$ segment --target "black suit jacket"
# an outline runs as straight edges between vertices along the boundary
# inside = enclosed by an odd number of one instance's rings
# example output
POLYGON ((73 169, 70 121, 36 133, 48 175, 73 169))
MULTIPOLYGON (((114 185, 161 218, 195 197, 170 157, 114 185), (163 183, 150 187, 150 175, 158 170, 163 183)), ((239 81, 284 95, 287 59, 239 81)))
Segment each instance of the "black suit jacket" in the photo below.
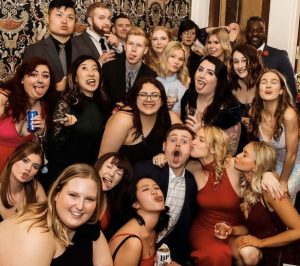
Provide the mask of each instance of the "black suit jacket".
MULTIPOLYGON (((190 250, 188 240, 190 228, 194 217, 196 213, 196 205, 197 189, 197 185, 193 176, 190 172, 186 170, 185 172, 186 190, 184 204, 179 218, 177 223, 171 232, 158 243, 158 248, 163 242, 169 246, 171 252, 171 256, 173 260, 182 265, 187 265, 190 260, 190 250)), ((156 179, 159 184, 161 188, 165 198, 166 198, 168 189, 169 179, 169 167, 167 166, 160 168, 154 165, 149 159, 148 161, 139 162, 135 164, 134 169, 134 177, 138 178, 142 176, 149 175, 156 179)))
MULTIPOLYGON (((63 77, 64 76, 62 66, 59 58, 58 53, 53 40, 52 39, 50 35, 49 37, 31 45, 27 46, 25 49, 23 59, 28 59, 34 57, 39 57, 44 59, 47 60, 51 69, 54 73, 54 79, 56 83, 60 81, 63 77)), ((72 49, 72 61, 77 57, 76 50, 72 48, 74 46, 73 42, 73 38, 71 39, 72 49)))
POLYGON ((289 88, 294 98, 295 99, 297 95, 296 83, 295 81, 293 68, 288 56, 287 52, 284 50, 280 50, 276 48, 265 45, 264 50, 262 54, 262 59, 263 63, 267 68, 271 68, 275 69, 279 71, 286 77, 289 88))
MULTIPOLYGON (((120 102, 124 102, 126 94, 126 56, 119 56, 115 60, 108 62, 104 64, 102 69, 103 83, 103 88, 105 92, 108 96, 110 101, 110 106, 112 110, 115 105, 115 103, 120 102)), ((156 77, 157 75, 153 70, 143 63, 142 64, 137 75, 136 79, 133 85, 134 86, 139 78, 144 77, 156 77)))

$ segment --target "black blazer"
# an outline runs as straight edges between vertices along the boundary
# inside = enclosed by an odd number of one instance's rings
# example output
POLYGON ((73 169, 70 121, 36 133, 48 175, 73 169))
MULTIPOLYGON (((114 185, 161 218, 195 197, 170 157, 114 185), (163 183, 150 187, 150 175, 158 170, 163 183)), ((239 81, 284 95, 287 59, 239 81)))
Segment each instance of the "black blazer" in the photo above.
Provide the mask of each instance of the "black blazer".
MULTIPOLYGON (((188 241, 189 233, 192 222, 197 210, 196 204, 197 190, 197 185, 193 176, 190 172, 186 170, 185 172, 186 190, 184 203, 181 214, 176 225, 175 226, 172 231, 157 244, 158 248, 163 242, 169 246, 171 252, 171 256, 173 260, 182 265, 189 265, 190 257, 190 250, 188 241)), ((169 177, 169 167, 167 166, 160 168, 154 165, 149 159, 148 161, 139 162, 135 164, 134 169, 134 177, 138 178, 145 175, 149 175, 156 179, 159 184, 161 188, 165 198, 166 198, 168 189, 169 177)))
MULTIPOLYGON (((27 46, 25 49, 23 59, 26 59, 34 57, 39 57, 44 59, 47 60, 51 69, 54 73, 54 79, 56 83, 60 81, 64 76, 62 66, 59 58, 58 53, 53 40, 52 39, 50 35, 49 37, 31 45, 27 46)), ((74 47, 73 38, 71 38, 72 52, 72 62, 76 57, 77 59, 76 49, 72 48, 74 47)))
POLYGON ((271 68, 275 69, 279 71, 286 77, 289 88, 294 98, 295 99, 297 95, 296 83, 295 81, 293 68, 288 56, 287 52, 284 50, 280 50, 273 47, 271 47, 266 44, 264 48, 264 50, 262 54, 262 59, 263 63, 267 68, 271 68))
MULTIPOLYGON (((103 64, 102 72, 103 80, 103 88, 105 93, 109 96, 111 111, 115 105, 115 103, 120 102, 125 102, 126 90, 126 56, 120 56, 114 60, 103 64)), ((156 77, 157 75, 153 70, 143 63, 142 63, 133 86, 134 86, 139 78, 144 77, 156 77)))

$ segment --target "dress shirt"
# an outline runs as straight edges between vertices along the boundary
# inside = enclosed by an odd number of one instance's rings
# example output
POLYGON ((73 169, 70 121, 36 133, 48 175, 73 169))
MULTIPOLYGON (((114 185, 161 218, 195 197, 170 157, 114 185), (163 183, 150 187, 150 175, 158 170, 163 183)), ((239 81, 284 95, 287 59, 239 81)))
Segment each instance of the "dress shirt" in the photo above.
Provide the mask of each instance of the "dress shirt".
POLYGON ((165 205, 169 207, 169 211, 170 219, 168 224, 168 228, 163 231, 159 234, 157 242, 158 242, 164 237, 172 231, 176 224, 180 216, 184 203, 186 190, 185 173, 185 169, 183 172, 181 176, 177 177, 171 168, 169 168, 169 178, 168 189, 166 198, 165 203, 165 205))

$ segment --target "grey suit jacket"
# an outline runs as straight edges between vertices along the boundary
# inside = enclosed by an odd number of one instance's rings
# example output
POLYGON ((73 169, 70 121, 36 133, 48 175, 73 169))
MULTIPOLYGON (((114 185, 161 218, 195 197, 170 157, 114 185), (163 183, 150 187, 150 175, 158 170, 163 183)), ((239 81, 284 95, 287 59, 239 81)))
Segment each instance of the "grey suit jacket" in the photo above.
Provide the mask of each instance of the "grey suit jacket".
MULTIPOLYGON (((64 76, 63 71, 63 70, 55 45, 51 37, 50 36, 38 42, 30 45, 25 48, 23 59, 28 59, 34 57, 39 57, 44 59, 47 60, 51 69, 54 73, 54 79, 56 83, 60 81, 63 77, 64 76)), ((73 38, 71 39, 72 47, 72 62, 78 56, 76 53, 76 49, 73 48, 73 38)))
POLYGON ((85 30, 83 33, 77 36, 73 39, 73 47, 72 47, 77 56, 84 55, 88 55, 93 57, 97 60, 99 59, 100 55, 97 49, 94 44, 89 35, 85 30))

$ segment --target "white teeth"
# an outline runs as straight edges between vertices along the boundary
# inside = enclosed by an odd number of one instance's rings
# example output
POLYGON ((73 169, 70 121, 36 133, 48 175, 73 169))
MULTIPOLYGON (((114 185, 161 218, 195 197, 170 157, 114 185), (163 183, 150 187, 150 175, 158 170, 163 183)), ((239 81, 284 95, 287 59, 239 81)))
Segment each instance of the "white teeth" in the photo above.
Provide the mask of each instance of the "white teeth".
POLYGON ((70 211, 72 215, 79 217, 83 215, 84 214, 74 211, 70 211))
POLYGON ((106 177, 103 177, 104 180, 108 182, 112 183, 112 180, 106 177))
POLYGON ((90 84, 95 83, 95 79, 90 79, 85 82, 88 84, 90 84))

